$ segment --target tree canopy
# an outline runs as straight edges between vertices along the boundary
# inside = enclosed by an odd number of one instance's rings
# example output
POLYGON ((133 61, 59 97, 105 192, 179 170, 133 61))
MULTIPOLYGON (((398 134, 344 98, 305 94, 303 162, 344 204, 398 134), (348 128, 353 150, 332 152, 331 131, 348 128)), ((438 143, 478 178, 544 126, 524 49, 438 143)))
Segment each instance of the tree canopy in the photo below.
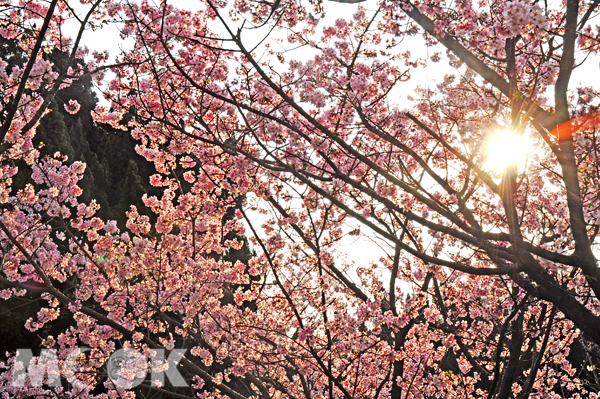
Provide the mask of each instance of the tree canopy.
POLYGON ((394 0, 338 5, 354 8, 349 18, 328 18, 331 8, 316 0, 275 0, 198 1, 192 10, 170 1, 37 1, 0 3, 0 35, 4 37, 0 67, 1 114, 0 141, 0 297, 7 299, 35 294, 45 305, 23 327, 43 332, 44 354, 54 354, 62 374, 60 385, 44 374, 44 356, 27 366, 12 351, 0 370, 0 385, 7 397, 45 396, 130 397, 158 394, 165 397, 241 398, 596 398, 600 387, 600 273, 596 240, 600 229, 598 140, 600 98, 591 73, 600 51, 600 30, 594 23, 600 10, 599 0, 458 2, 394 0), (145 356, 186 350, 177 364, 186 384, 161 383, 123 371, 115 380, 109 360, 117 349, 134 349, 145 356), (85 53, 85 35, 106 25, 118 29, 124 44, 118 51, 85 53), (365 265, 344 256, 345 242, 376 235, 382 246, 381 257, 365 265), (81 346, 92 348, 72 367, 73 354, 81 346), (105 99, 97 104, 90 86, 93 80, 105 99), (77 33, 66 34, 66 20, 81 25, 77 33))

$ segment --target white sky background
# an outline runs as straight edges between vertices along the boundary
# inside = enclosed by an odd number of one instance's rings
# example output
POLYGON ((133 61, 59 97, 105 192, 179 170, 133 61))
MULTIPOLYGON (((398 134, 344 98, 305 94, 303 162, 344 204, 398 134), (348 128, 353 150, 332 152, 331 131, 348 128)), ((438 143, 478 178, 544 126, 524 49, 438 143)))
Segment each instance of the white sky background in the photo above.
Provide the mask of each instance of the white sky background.
MULTIPOLYGON (((424 69, 411 70, 411 80, 400 84, 396 91, 391 93, 390 100, 402 108, 411 106, 407 98, 414 93, 416 86, 435 87, 445 74, 455 72, 443 62, 431 63, 424 69)), ((370 261, 377 260, 386 254, 382 247, 383 241, 379 240, 366 226, 361 226, 361 235, 357 237, 350 237, 341 245, 340 250, 347 254, 348 260, 355 261, 357 265, 367 265, 370 261)), ((126 49, 132 45, 132 39, 123 41, 114 25, 108 26, 95 31, 88 30, 84 34, 82 43, 89 48, 90 52, 107 50, 109 54, 113 55, 119 52, 120 48, 126 49)), ((340 18, 351 19, 353 14, 357 11, 359 4, 336 3, 332 1, 324 1, 323 6, 325 13, 325 18, 316 32, 322 32, 322 27, 334 25, 336 19, 340 18)), ((598 87, 600 83, 595 80, 600 68, 597 56, 590 59, 581 67, 575 70, 572 79, 571 88, 577 87, 581 84, 598 87)), ((426 59, 436 51, 440 51, 443 59, 446 51, 439 48, 428 48, 423 45, 422 37, 418 36, 405 38, 403 43, 398 47, 398 51, 410 50, 414 57, 426 59)), ((293 59, 304 61, 312 57, 313 53, 306 47, 284 54, 288 62, 293 59)), ((170 0, 171 4, 178 8, 197 9, 201 2, 186 0, 170 0)), ((368 0, 360 3, 368 13, 372 12, 377 8, 378 0, 368 0)), ((78 26, 76 20, 66 24, 66 32, 74 37, 78 26)), ((280 44, 272 39, 268 39, 274 51, 280 48, 280 44)), ((253 38, 246 34, 245 40, 248 47, 253 38)), ((255 37, 257 41, 262 38, 258 29, 255 37)), ((256 214, 257 226, 263 217, 256 214)), ((99 92, 100 102, 104 102, 103 95, 99 92)), ((106 74, 106 81, 110 80, 111 74, 106 74)), ((215 29, 218 29, 219 22, 215 22, 215 29)), ((579 62, 583 59, 580 53, 579 62)), ((246 234, 251 234, 249 228, 246 234)))

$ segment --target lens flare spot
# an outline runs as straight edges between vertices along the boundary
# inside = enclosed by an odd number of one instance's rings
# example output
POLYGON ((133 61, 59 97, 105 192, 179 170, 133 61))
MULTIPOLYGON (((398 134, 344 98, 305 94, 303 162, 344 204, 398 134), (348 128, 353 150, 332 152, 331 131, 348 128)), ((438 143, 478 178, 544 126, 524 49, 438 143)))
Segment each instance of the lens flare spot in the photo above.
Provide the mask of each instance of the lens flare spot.
POLYGON ((500 171, 504 171, 509 165, 517 165, 524 163, 531 148, 529 141, 523 137, 509 131, 500 131, 492 136, 489 140, 487 146, 487 164, 500 171))

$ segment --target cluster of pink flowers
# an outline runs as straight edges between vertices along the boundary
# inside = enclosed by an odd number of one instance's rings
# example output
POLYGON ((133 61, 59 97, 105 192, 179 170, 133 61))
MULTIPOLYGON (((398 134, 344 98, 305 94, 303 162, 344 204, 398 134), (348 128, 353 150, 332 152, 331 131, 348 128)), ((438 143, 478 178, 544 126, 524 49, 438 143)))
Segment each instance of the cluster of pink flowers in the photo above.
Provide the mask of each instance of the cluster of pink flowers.
MULTIPOLYGON (((97 106, 93 118, 131 135, 139 142, 135 150, 157 169, 149 181, 161 194, 142 196, 146 212, 131 205, 124 230, 96 216, 99 204, 80 202, 84 164, 58 154, 42 160, 31 139, 47 105, 43 95, 53 88, 66 87, 83 72, 70 70, 63 78, 43 55, 33 55, 32 71, 0 61, 0 87, 7 105, 0 166, 1 299, 39 294, 42 309, 23 327, 38 332, 61 316, 69 317, 69 327, 43 342, 63 366, 80 343, 91 349, 79 358, 79 383, 60 388, 36 383, 44 378, 39 371, 13 385, 12 374, 25 366, 16 362, 14 353, 0 367, 0 389, 5 397, 43 396, 132 397, 136 394, 102 377, 112 352, 130 347, 147 356, 155 350, 189 348, 182 361, 195 395, 204 398, 289 398, 489 397, 497 389, 507 396, 551 397, 556 390, 574 399, 594 396, 568 356, 576 339, 600 342, 595 326, 600 315, 598 274, 590 237, 598 234, 599 207, 597 92, 587 87, 563 95, 571 109, 563 109, 556 76, 567 73, 553 42, 565 30, 566 13, 521 0, 491 4, 437 1, 413 3, 384 1, 376 14, 359 7, 351 19, 336 19, 334 25, 318 31, 323 5, 287 0, 275 3, 237 0, 233 5, 203 1, 199 11, 179 10, 166 2, 160 7, 148 2, 85 1, 94 27, 122 17, 121 33, 132 37, 134 46, 117 55, 112 80, 103 90, 111 106, 97 106), (490 170, 482 159, 487 138, 497 126, 518 125, 525 137, 539 137, 528 161, 505 171, 490 170), (291 42, 311 46, 311 57, 287 63, 280 53, 275 67, 247 48, 244 21, 268 25, 291 42), (405 92, 403 84, 429 62, 399 48, 399 37, 415 37, 420 28, 426 30, 425 45, 446 45, 447 54, 430 57, 437 64, 448 61, 448 75, 405 92), (344 257, 345 247, 375 234, 383 240, 381 256, 365 263, 344 257), (30 165, 33 183, 17 189, 13 181, 23 163, 30 165), (569 125, 568 142, 553 134, 552 128, 569 125), (557 91, 554 111, 546 107, 547 93, 557 91), (401 108, 395 100, 399 95, 411 102, 401 108), (578 118, 557 117, 574 109, 578 118), (250 258, 236 259, 238 253, 251 253, 250 258), (94 394, 100 383, 107 393, 94 394)), ((0 35, 17 39, 31 22, 48 11, 46 3, 32 1, 1 15, 0 35)), ((75 43, 61 38, 60 23, 72 11, 60 1, 41 49, 63 48, 75 43)), ((586 25, 570 44, 596 53, 596 32, 586 25)), ((103 68, 109 53, 94 52, 91 68, 103 68)), ((77 114, 81 107, 76 98, 63 105, 67 113, 77 114)), ((22 40, 23 51, 34 51, 30 40, 22 40)))

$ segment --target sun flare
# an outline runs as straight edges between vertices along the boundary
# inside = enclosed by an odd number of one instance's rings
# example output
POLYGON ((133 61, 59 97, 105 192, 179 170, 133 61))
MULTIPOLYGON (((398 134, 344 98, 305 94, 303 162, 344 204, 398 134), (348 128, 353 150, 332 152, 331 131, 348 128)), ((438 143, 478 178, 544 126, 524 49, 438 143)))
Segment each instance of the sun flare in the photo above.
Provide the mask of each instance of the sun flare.
POLYGON ((487 164, 499 171, 503 171, 510 165, 519 165, 524 162, 530 150, 530 143, 525 138, 510 131, 500 131, 492 136, 488 141, 486 150, 487 156, 487 164))

